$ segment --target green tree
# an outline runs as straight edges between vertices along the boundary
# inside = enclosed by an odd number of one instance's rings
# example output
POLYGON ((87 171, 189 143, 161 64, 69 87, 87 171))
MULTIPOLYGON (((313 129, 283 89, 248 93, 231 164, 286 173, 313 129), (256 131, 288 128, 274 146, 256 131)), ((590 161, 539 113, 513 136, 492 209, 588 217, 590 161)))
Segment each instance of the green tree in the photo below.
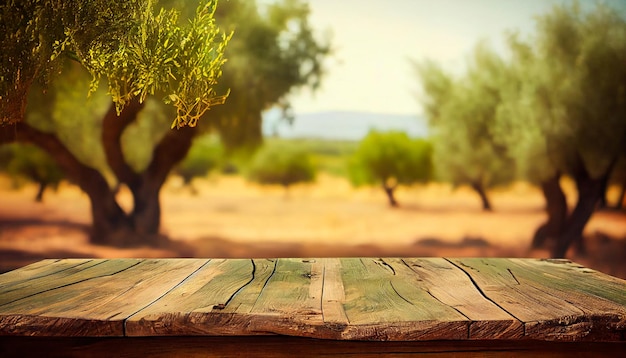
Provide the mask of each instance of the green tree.
POLYGON ((360 143, 349 163, 349 173, 351 182, 356 186, 363 185, 380 185, 385 192, 392 207, 397 207, 398 203, 395 197, 395 190, 400 185, 411 185, 415 183, 426 182, 431 178, 432 165, 431 160, 431 144, 424 139, 412 139, 404 132, 396 131, 380 132, 373 129, 360 143))
POLYGON ((547 203, 548 221, 537 230, 534 239, 535 247, 552 241, 552 257, 563 257, 572 243, 578 243, 581 248, 583 230, 605 193, 609 180, 619 161, 626 151, 626 52, 626 21, 615 10, 600 4, 586 14, 575 4, 570 6, 555 6, 551 12, 538 18, 536 35, 525 41, 516 36, 510 38, 513 57, 511 66, 513 75, 517 77, 519 85, 507 90, 505 104, 501 110, 501 133, 509 142, 521 167, 525 168, 526 177, 541 184, 547 203), (569 175, 576 183, 578 198, 573 210, 569 213, 559 181, 562 175, 569 175))
POLYGON ((31 145, 13 144, 2 146, 0 157, 0 169, 7 172, 17 183, 22 177, 37 184, 38 190, 35 199, 38 203, 42 201, 45 190, 50 187, 56 189, 60 183, 64 178, 64 174, 51 157, 37 147, 31 145))
POLYGON ((491 50, 483 42, 474 49, 472 60, 465 75, 457 79, 453 78, 432 62, 415 63, 425 95, 422 99, 432 135, 435 167, 440 178, 455 185, 467 184, 479 195, 484 210, 491 210, 492 207, 485 190, 496 186, 510 183, 515 177, 514 162, 509 156, 504 145, 499 142, 493 130, 498 106, 501 101, 500 88, 504 83, 502 74, 504 66, 503 61, 491 50))
POLYGON ((299 183, 305 183, 314 181, 316 172, 311 158, 306 151, 293 145, 282 143, 268 144, 261 148, 254 156, 251 161, 248 171, 248 178, 252 181, 262 184, 275 185, 282 185, 287 191, 291 185, 299 183))
POLYGON ((3 69, 9 69, 3 80, 2 106, 3 121, 13 125, 2 127, 2 139, 10 141, 29 141, 43 148, 54 157, 69 178, 86 192, 91 202, 93 222, 92 238, 94 242, 127 245, 155 243, 162 239, 158 234, 161 211, 159 201, 160 189, 171 170, 185 157, 196 135, 205 131, 216 130, 226 145, 259 142, 261 111, 274 105, 284 105, 290 90, 315 83, 322 75, 320 63, 329 48, 314 41, 311 27, 297 25, 306 23, 309 9, 299 1, 275 2, 266 12, 251 1, 228 1, 216 8, 216 2, 185 2, 180 17, 176 8, 165 2, 162 8, 155 8, 153 1, 58 1, 42 2, 33 0, 19 3, 12 1, 2 7, 2 26, 12 31, 16 22, 7 25, 5 19, 22 19, 21 35, 7 41, 11 51, 2 53, 3 69), (271 15, 282 10, 289 25, 266 33, 264 47, 243 36, 235 35, 229 44, 228 63, 224 65, 225 51, 231 28, 239 34, 255 34, 254 29, 280 22, 281 18, 271 15), (133 195, 134 205, 130 212, 124 212, 116 201, 114 188, 121 184, 128 187, 133 195), (298 61, 287 80, 284 76, 273 80, 272 75, 280 72, 284 62, 268 60, 276 57, 298 61), (23 88, 32 102, 26 122, 26 112, 13 110, 27 103, 24 96, 13 96, 13 88, 23 88), (66 108, 85 108, 94 106, 88 115, 78 121, 66 108), (230 89, 236 104, 216 111, 230 89), (50 48, 42 51, 37 38, 45 39, 50 48), (82 79, 73 87, 66 85, 73 76, 82 79), (89 101, 72 94, 92 92, 89 101), (252 93, 248 98, 236 99, 235 92, 252 93), (274 97, 260 97, 256 95, 267 89, 274 97), (17 60, 24 53, 32 54, 33 59, 17 60), (36 84, 40 82, 47 86, 45 96, 36 84), (227 32, 220 32, 216 25, 216 18, 227 32), (177 130, 166 130, 171 119, 177 130), (62 74, 47 81, 59 69, 63 69, 62 74), (91 78, 83 89, 86 71, 91 78), (172 106, 163 108, 161 97, 172 106), (313 40, 311 47, 299 38, 313 40), (106 85, 106 89, 94 85, 100 81, 106 85), (109 92, 108 106, 102 98, 109 92), (253 21, 248 22, 242 14, 248 14, 253 21), (263 88, 250 87, 261 82, 263 88), (28 82, 23 76, 32 73, 28 82), (77 133, 67 128, 79 128, 77 133))
POLYGON ((88 1, 80 0, 66 1, 54 0, 48 1, 28 0, 19 2, 11 0, 4 3, 1 8, 2 32, 8 35, 2 39, 3 50, 2 61, 1 124, 14 123, 24 120, 27 95, 34 82, 41 79, 45 83, 62 62, 59 58, 64 55, 80 63, 93 76, 92 91, 104 78, 118 115, 133 99, 140 103, 156 92, 163 94, 166 101, 174 105, 177 111, 173 126, 195 125, 198 118, 214 104, 223 102, 225 96, 217 96, 214 88, 224 62, 223 53, 229 36, 220 32, 213 17, 217 4, 215 0, 199 5, 196 14, 186 27, 178 25, 178 11, 154 10, 154 1, 138 0, 121 3, 109 0, 88 1))
MULTIPOLYGON (((152 1, 132 1, 121 3, 110 1, 83 2, 78 1, 28 1, 17 4, 11 1, 3 6, 1 23, 6 24, 5 18, 19 14, 23 23, 9 45, 10 51, 3 53, 1 60, 8 67, 8 89, 21 87, 22 72, 34 74, 29 83, 23 84, 30 96, 43 100, 34 102, 45 124, 33 125, 24 120, 25 112, 17 114, 4 108, 12 108, 11 104, 2 107, 3 122, 13 123, 4 127, 4 139, 31 142, 52 155, 71 181, 77 184, 88 196, 91 202, 93 223, 92 238, 95 242, 118 244, 157 243, 160 217, 159 190, 172 167, 183 158, 189 147, 193 129, 183 125, 195 126, 199 116, 211 106, 222 101, 214 89, 223 61, 223 53, 228 36, 220 33, 213 17, 216 1, 200 4, 194 18, 183 26, 178 24, 177 11, 156 10, 152 1), (112 104, 101 116, 101 135, 106 162, 119 183, 127 185, 133 194, 134 206, 131 213, 126 213, 117 203, 114 192, 102 173, 83 161, 67 145, 50 115, 54 116, 58 97, 63 88, 47 82, 47 62, 57 62, 56 69, 67 69, 63 62, 72 61, 81 66, 76 71, 87 69, 92 78, 89 92, 96 92, 101 80, 105 80, 112 104), (120 140, 124 129, 136 119, 151 94, 160 95, 175 108, 173 126, 180 129, 164 135, 153 150, 150 163, 143 172, 135 172, 124 159, 120 140), (34 81, 41 79, 50 90, 47 96, 37 93, 40 89, 34 81), (29 51, 36 57, 33 61, 22 60, 21 55, 29 51), (38 45, 32 38, 50 39, 38 45), (40 46, 50 47, 41 51, 40 46)), ((16 98, 23 105, 27 98, 16 98)), ((54 82, 64 82, 61 77, 54 82)))

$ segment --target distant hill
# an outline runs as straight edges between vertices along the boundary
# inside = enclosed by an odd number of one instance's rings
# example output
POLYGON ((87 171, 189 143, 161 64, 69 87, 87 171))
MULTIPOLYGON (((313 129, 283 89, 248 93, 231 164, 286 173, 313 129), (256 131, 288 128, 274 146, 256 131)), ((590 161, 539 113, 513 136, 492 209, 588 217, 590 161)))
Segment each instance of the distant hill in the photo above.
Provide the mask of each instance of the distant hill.
POLYGON ((296 115, 294 122, 290 125, 284 121, 279 121, 276 113, 268 114, 264 120, 263 131, 265 136, 277 135, 282 138, 311 138, 341 140, 360 140, 367 134, 370 129, 387 130, 402 130, 412 137, 426 137, 428 132, 425 119, 416 115, 403 115, 345 111, 330 111, 328 112, 319 112, 296 115))

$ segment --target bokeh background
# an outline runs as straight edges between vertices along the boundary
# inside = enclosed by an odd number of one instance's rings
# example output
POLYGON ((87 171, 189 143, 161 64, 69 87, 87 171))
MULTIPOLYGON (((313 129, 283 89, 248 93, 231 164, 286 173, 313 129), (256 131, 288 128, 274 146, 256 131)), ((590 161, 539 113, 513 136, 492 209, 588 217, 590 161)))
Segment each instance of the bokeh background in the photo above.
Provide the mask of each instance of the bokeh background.
MULTIPOLYGON (((169 129, 177 113, 163 99, 168 91, 160 87, 141 104, 135 99, 117 115, 109 85, 113 78, 127 79, 117 71, 94 87, 93 70, 79 60, 80 39, 72 39, 55 68, 55 75, 29 88, 23 123, 3 133, 0 149, 0 271, 6 271, 44 258, 83 257, 300 257, 323 256, 454 256, 565 257, 607 273, 626 278, 626 4, 622 1, 575 1, 419 0, 367 1, 221 0, 213 14, 221 32, 233 34, 227 45, 215 95, 229 93, 224 104, 216 104, 201 117, 196 128, 169 129)), ((193 22, 198 1, 163 0, 154 6, 154 15, 162 8, 179 10, 181 28, 193 22)), ((153 63, 164 56, 152 51, 153 63)), ((153 48, 165 48, 157 41, 153 48)))

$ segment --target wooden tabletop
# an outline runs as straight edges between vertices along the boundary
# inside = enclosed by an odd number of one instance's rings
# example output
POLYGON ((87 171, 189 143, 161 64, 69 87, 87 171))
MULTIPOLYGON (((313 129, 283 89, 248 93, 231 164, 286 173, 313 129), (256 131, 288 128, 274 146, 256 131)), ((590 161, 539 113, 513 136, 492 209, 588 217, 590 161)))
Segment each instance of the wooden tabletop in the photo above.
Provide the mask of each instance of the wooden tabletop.
POLYGON ((451 340, 503 340, 534 339, 552 341, 624 341, 626 329, 626 282, 565 260, 482 258, 325 258, 315 259, 82 259, 46 260, 0 275, 0 335, 73 337, 96 336, 242 336, 275 334, 326 339, 398 341, 451 340))

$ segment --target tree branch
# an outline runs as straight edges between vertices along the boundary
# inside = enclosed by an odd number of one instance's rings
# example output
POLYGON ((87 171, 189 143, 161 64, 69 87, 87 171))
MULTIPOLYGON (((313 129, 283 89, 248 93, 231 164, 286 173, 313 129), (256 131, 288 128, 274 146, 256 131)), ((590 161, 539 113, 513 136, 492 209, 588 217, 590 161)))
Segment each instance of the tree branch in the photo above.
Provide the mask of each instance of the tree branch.
POLYGON ((14 124, 14 140, 17 142, 27 142, 35 144, 50 154, 62 169, 67 177, 73 182, 82 188, 86 188, 92 185, 94 175, 101 176, 99 172, 92 168, 87 166, 78 160, 60 140, 53 134, 43 132, 32 127, 23 121, 14 124))
POLYGON ((136 121, 138 115, 145 105, 136 100, 133 100, 125 106, 118 117, 114 104, 112 104, 103 119, 102 132, 102 141, 107 163, 119 181, 127 185, 131 188, 135 188, 139 183, 141 178, 128 164, 125 159, 122 151, 121 138, 124 131, 129 125, 136 121))
POLYGON ((143 175, 152 179, 154 183, 158 186, 162 185, 173 167, 185 158, 191 146, 193 139, 198 132, 196 128, 188 127, 183 127, 179 129, 169 131, 158 144, 154 149, 152 155, 152 159, 143 175))

